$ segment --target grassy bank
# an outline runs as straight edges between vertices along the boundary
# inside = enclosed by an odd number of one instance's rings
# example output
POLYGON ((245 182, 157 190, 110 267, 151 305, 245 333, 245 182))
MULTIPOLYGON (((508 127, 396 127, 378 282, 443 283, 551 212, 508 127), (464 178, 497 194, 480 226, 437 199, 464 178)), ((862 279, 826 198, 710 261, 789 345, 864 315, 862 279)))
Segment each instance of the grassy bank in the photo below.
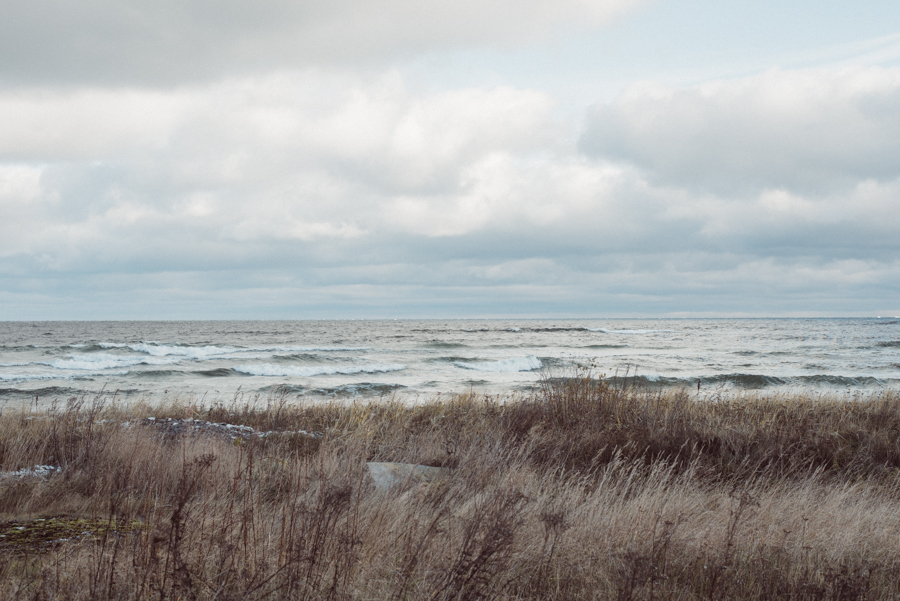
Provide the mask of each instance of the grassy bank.
POLYGON ((386 401, 350 404, 301 404, 285 401, 256 404, 115 407, 101 399, 75 399, 44 412, 5 412, 0 421, 0 597, 54 599, 140 598, 271 599, 886 599, 900 596, 900 395, 890 392, 863 398, 826 399, 801 393, 700 400, 687 391, 620 390, 585 376, 549 381, 533 397, 503 399, 466 395, 410 405, 386 401), (409 481, 391 490, 375 489, 366 469, 366 461, 391 461, 445 467, 441 476, 427 485, 409 481))

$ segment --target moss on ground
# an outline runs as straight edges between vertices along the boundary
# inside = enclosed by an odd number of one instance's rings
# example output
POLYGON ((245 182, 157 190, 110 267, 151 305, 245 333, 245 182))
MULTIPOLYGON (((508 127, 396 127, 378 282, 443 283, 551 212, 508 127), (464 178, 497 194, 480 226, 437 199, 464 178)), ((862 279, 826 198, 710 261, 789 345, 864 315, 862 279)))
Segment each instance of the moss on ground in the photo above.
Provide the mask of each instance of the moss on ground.
POLYGON ((25 521, 8 521, 0 522, 0 553, 10 553, 28 555, 46 552, 66 542, 91 538, 100 538, 112 535, 123 535, 142 529, 143 523, 136 521, 121 523, 107 520, 69 517, 54 517, 50 518, 41 518, 25 521))

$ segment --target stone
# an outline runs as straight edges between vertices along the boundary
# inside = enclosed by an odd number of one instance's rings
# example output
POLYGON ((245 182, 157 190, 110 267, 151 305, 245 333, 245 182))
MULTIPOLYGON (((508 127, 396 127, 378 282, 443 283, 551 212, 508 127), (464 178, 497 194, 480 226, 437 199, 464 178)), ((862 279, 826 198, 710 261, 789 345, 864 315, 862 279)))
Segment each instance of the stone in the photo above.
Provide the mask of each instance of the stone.
POLYGON ((377 490, 389 490, 407 484, 425 484, 448 472, 447 468, 436 467, 414 464, 387 462, 367 462, 367 468, 377 490))

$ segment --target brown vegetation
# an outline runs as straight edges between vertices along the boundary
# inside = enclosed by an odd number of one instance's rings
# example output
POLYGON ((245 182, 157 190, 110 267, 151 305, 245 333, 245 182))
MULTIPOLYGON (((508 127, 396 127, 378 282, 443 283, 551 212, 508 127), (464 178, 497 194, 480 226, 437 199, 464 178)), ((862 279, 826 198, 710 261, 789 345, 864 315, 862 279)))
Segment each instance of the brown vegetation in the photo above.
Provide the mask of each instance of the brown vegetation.
POLYGON ((349 404, 276 401, 219 405, 114 406, 102 398, 74 400, 45 412, 6 411, 0 422, 0 517, 5 527, 27 531, 47 522, 103 525, 39 544, 0 543, 0 597, 30 599, 778 599, 890 599, 900 593, 900 396, 892 391, 860 398, 822 398, 800 393, 701 399, 685 391, 624 390, 582 375, 547 381, 533 397, 501 399, 468 394, 414 405, 382 400, 349 404), (447 467, 446 476, 425 485, 409 483, 391 491, 376 490, 366 473, 366 461, 393 461, 447 467), (243 425, 274 434, 231 437, 221 429, 166 426, 184 418, 243 425), (45 477, 11 473, 39 464, 63 468, 45 477))

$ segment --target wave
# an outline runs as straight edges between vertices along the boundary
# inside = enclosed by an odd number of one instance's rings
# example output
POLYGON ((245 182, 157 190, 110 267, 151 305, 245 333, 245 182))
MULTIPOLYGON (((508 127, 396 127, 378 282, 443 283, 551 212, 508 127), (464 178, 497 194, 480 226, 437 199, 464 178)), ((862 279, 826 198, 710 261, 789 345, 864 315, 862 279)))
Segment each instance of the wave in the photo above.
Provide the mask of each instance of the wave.
MULTIPOLYGON (((294 363, 300 362, 311 363, 318 363, 340 361, 340 358, 324 355, 312 353, 293 353, 281 355, 268 355, 250 356, 248 357, 262 359, 269 358, 275 361, 294 363)), ((248 356, 242 355, 240 359, 247 358, 248 356)))
POLYGON ((880 342, 875 346, 889 348, 900 347, 900 340, 896 340, 892 341, 888 341, 880 342))
POLYGON ((370 350, 370 347, 346 347, 324 346, 304 346, 293 345, 289 346, 246 347, 248 351, 271 352, 289 352, 310 353, 333 352, 344 352, 363 351, 370 350))
POLYGON ((782 386, 788 383, 788 380, 773 376, 757 374, 745 374, 738 373, 709 376, 689 377, 645 376, 610 377, 603 379, 616 387, 676 388, 683 387, 696 387, 698 383, 702 386, 713 386, 730 387, 744 389, 759 389, 771 386, 782 386))
POLYGON ((825 375, 821 374, 812 376, 801 376, 795 379, 799 382, 808 385, 822 385, 830 387, 857 387, 861 386, 878 387, 884 386, 887 382, 881 379, 870 376, 845 376, 825 375))
POLYGON ((581 348, 589 349, 613 349, 628 348, 628 345, 622 344, 596 344, 592 345, 588 345, 581 348))
MULTIPOLYGON (((673 332, 673 330, 663 329, 619 329, 619 330, 604 328, 592 328, 580 326, 559 326, 557 327, 552 326, 548 327, 540 327, 526 328, 526 331, 540 333, 569 332, 594 332, 614 334, 627 334, 634 335, 643 334, 664 333, 673 332)), ((505 331, 523 331, 518 328, 510 328, 505 331)))
POLYGON ((360 373, 375 373, 399 371, 405 369, 404 365, 397 364, 379 365, 360 365, 339 367, 333 366, 287 366, 268 364, 259 364, 255 365, 241 365, 233 367, 235 371, 251 375, 262 376, 289 377, 309 377, 321 375, 350 375, 360 373))
POLYGON ((57 373, 19 374, 0 374, 0 381, 21 381, 44 380, 67 380, 90 379, 94 377, 127 375, 130 371, 107 372, 85 372, 65 375, 57 373))
POLYGON ((426 343, 427 347, 442 349, 446 349, 465 348, 470 346, 462 343, 449 342, 437 341, 430 341, 426 343))
POLYGON ((244 358, 265 358, 274 353, 302 353, 356 351, 368 350, 368 347, 335 347, 290 345, 282 346, 259 346, 243 347, 210 345, 200 346, 195 346, 179 344, 164 344, 152 341, 147 341, 133 344, 103 342, 98 345, 103 348, 127 348, 133 351, 156 357, 176 356, 196 360, 203 360, 227 358, 236 354, 244 358), (252 353, 267 353, 264 355, 248 355, 252 353))
POLYGON ((65 396, 67 397, 75 395, 83 394, 84 390, 75 388, 52 386, 34 389, 0 388, 0 396, 8 396, 21 395, 31 397, 31 398, 45 396, 65 396))
POLYGON ((141 352, 156 357, 174 356, 195 359, 206 359, 218 357, 231 354, 243 352, 245 350, 235 347, 206 345, 208 346, 197 346, 163 345, 155 343, 142 342, 142 343, 127 345, 127 347, 136 352, 141 352))
POLYGON ((787 384, 789 380, 775 376, 758 374, 744 374, 740 373, 703 377, 699 378, 700 385, 728 385, 745 389, 757 389, 772 386, 781 386, 787 384))
POLYGON ((389 395, 401 389, 407 388, 399 384, 361 383, 331 387, 315 388, 304 391, 304 394, 314 396, 349 397, 356 397, 363 396, 368 397, 389 395))
POLYGON ((703 387, 709 386, 752 390, 770 387, 788 387, 793 385, 806 387, 817 386, 828 388, 880 387, 888 385, 888 381, 869 376, 840 376, 821 374, 806 376, 783 377, 761 374, 732 373, 709 376, 679 377, 649 376, 610 377, 604 379, 615 386, 659 388, 696 387, 698 383, 703 387))
POLYGON ((513 358, 496 361, 478 362, 454 361, 453 364, 459 367, 476 371, 506 373, 510 373, 532 371, 539 369, 543 366, 542 360, 534 356, 526 356, 528 357, 513 358))
POLYGON ((673 330, 663 329, 621 329, 617 330, 604 328, 586 328, 588 331, 602 333, 626 335, 640 335, 660 333, 668 333, 673 332, 673 330))
POLYGON ((476 361, 470 357, 452 355, 450 356, 446 356, 429 358, 424 360, 427 363, 446 363, 467 362, 476 361))
POLYGON ((111 343, 92 343, 90 344, 74 344, 66 345, 62 348, 70 348, 79 349, 80 352, 91 352, 104 351, 113 348, 127 348, 125 344, 116 346, 111 343))
POLYGON ((227 368, 219 368, 215 369, 194 371, 193 373, 199 375, 209 377, 228 377, 237 375, 238 372, 233 369, 227 368))
POLYGON ((177 370, 138 370, 129 373, 136 378, 158 378, 182 375, 184 372, 177 370))
POLYGON ((80 355, 70 355, 71 359, 61 359, 43 362, 36 362, 36 364, 47 366, 62 370, 88 370, 107 369, 121 367, 127 367, 141 364, 152 365, 171 365, 181 360, 164 359, 138 356, 126 356, 103 353, 80 355))

